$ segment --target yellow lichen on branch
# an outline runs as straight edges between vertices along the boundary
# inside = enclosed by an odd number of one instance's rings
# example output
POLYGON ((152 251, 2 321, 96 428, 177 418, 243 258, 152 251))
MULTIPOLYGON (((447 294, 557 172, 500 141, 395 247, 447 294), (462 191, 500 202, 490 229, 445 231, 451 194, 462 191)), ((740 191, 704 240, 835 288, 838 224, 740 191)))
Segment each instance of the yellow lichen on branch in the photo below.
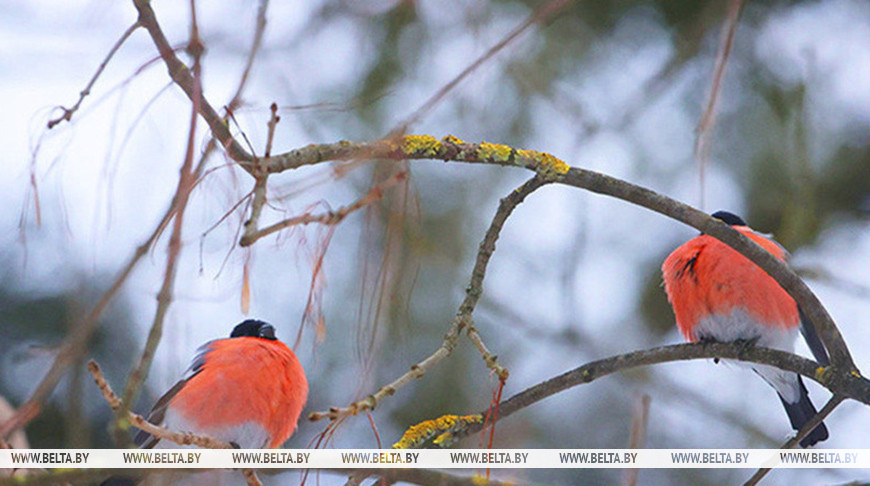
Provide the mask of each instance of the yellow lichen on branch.
POLYGON ((514 148, 508 145, 485 142, 474 144, 467 143, 452 135, 445 136, 440 141, 429 135, 407 135, 402 137, 401 148, 401 156, 412 158, 442 158, 446 160, 469 161, 526 167, 534 170, 549 180, 557 180, 569 171, 570 166, 551 154, 530 150, 514 148))
POLYGON ((494 144, 486 142, 481 142, 477 151, 481 160, 486 161, 490 161, 500 163, 512 163, 515 151, 512 147, 501 144, 494 144))
POLYGON ((388 138, 371 142, 355 142, 343 141, 327 144, 313 144, 282 154, 259 159, 259 163, 267 173, 278 173, 307 165, 312 165, 331 160, 388 159, 428 159, 522 167, 533 170, 550 182, 559 181, 569 172, 570 166, 551 154, 530 150, 513 148, 509 145, 483 142, 477 144, 466 142, 452 135, 448 135, 439 140, 430 135, 405 135, 400 137, 388 138))
POLYGON ((401 147, 404 154, 420 156, 427 158, 438 158, 443 156, 446 152, 443 144, 434 137, 427 135, 405 135, 403 139, 401 147))
POLYGON ((450 445, 453 441, 452 433, 456 430, 463 429, 468 425, 474 423, 480 423, 484 420, 482 414, 475 414, 466 416, 450 415, 445 415, 432 420, 427 420, 422 422, 407 429, 400 440, 391 447, 397 449, 419 448, 431 440, 432 444, 439 447, 445 447, 450 445))
POLYGON ((570 166, 566 163, 558 158, 548 153, 526 150, 517 150, 517 158, 518 163, 523 160, 527 160, 531 162, 522 165, 532 168, 541 175, 549 179, 557 179, 565 174, 570 170, 570 166))
POLYGON ((455 145, 466 144, 466 142, 453 135, 447 135, 442 139, 444 143, 454 144, 455 145))

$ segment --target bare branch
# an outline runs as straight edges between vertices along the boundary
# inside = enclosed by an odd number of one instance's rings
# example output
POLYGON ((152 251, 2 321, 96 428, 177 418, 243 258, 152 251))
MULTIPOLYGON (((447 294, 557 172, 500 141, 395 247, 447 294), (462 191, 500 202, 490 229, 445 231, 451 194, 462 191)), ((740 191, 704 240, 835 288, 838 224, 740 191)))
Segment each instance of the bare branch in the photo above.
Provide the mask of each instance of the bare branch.
POLYGON ((429 111, 463 80, 489 60, 533 25, 543 23, 574 1, 572 0, 550 0, 540 6, 524 21, 512 30, 501 40, 493 46, 440 89, 395 128, 390 133, 395 134, 404 134, 410 126, 417 122, 425 114, 429 111))
POLYGON ((509 373, 498 364, 496 357, 486 348, 473 324, 472 315, 479 299, 483 292, 483 282, 489 261, 495 249, 495 244, 506 221, 513 211, 528 195, 549 182, 543 177, 535 176, 501 200, 495 215, 479 247, 475 264, 472 270, 471 279, 464 300, 460 305, 454 325, 459 333, 467 327, 467 334, 482 356, 487 366, 503 381, 507 379, 509 373))
MULTIPOLYGON (((646 441, 651 397, 647 394, 643 394, 635 398, 631 421, 629 442, 628 447, 631 449, 644 449, 646 441)), ((640 470, 639 468, 625 469, 624 476, 624 483, 627 486, 636 486, 640 470)))
POLYGON ((250 210, 250 217, 244 223, 244 233, 240 241, 240 246, 248 246, 259 238, 257 229, 259 224, 259 219, 266 201, 267 183, 268 176, 264 175, 256 178, 254 187, 252 191, 253 197, 250 210))
POLYGON ((227 125, 205 98, 200 90, 198 90, 196 81, 187 66, 179 60, 164 34, 156 18, 150 0, 133 0, 134 5, 139 13, 139 23, 146 28, 167 68, 170 76, 173 80, 197 106, 199 113, 207 123, 213 134, 220 142, 231 158, 239 163, 247 171, 252 172, 250 163, 254 158, 233 137, 227 125))
MULTIPOLYGON (((797 373, 817 382, 838 396, 853 399, 870 406, 870 381, 856 373, 839 373, 831 367, 822 367, 814 361, 784 351, 735 343, 685 343, 632 352, 591 362, 526 389, 501 403, 499 409, 503 419, 546 398, 568 389, 614 373, 638 367, 677 361, 711 358, 732 359, 774 366, 780 369, 797 373)), ((464 429, 452 432, 458 438, 480 431, 483 427, 483 423, 470 423, 464 429)))
MULTIPOLYGON (((243 247, 251 245, 261 238, 286 228, 298 225, 305 225, 313 223, 318 223, 329 226, 336 225, 345 219, 348 215, 381 199, 385 191, 396 185, 407 177, 407 172, 402 171, 397 173, 371 188, 366 195, 353 203, 333 211, 317 214, 307 213, 278 222, 260 230, 256 230, 256 224, 251 224, 250 232, 246 222, 246 231, 239 243, 243 247)), ((255 213, 252 207, 252 221, 255 216, 259 216, 259 212, 255 213)), ((255 193, 254 205, 257 202, 255 193)))
POLYGON ((85 98, 89 95, 93 86, 111 59, 123 44, 141 24, 137 21, 130 26, 122 35, 110 50, 86 86, 80 93, 79 99, 71 108, 59 107, 62 110, 63 114, 57 118, 48 121, 47 128, 51 129, 63 121, 70 121, 73 115, 80 107, 85 98))
POLYGON ((267 22, 267 18, 266 14, 270 0, 260 0, 257 14, 255 31, 248 57, 235 93, 228 104, 226 109, 230 112, 234 112, 242 103, 241 97, 243 93, 256 56, 261 46, 267 22))
POLYGON ((52 366, 39 383, 29 399, 19 409, 15 416, 0 424, 0 437, 6 437, 13 431, 24 426, 38 414, 44 402, 55 388, 70 364, 75 362, 81 355, 89 338, 96 328, 99 318, 126 281, 136 265, 148 252, 165 226, 175 214, 176 205, 174 200, 153 231, 143 243, 138 246, 125 265, 117 275, 109 288, 86 316, 72 326, 74 330, 61 346, 52 366))
MULTIPOLYGON (((835 394, 818 413, 809 420, 794 437, 790 439, 779 448, 782 449, 788 449, 793 448, 799 444, 799 441, 807 436, 846 398, 835 394)), ((760 468, 757 472, 744 483, 744 486, 753 486, 757 484, 770 472, 771 468, 760 468)))
POLYGON ((248 486, 262 486, 262 482, 259 479, 257 475, 255 470, 251 469, 243 469, 242 472, 248 486))
POLYGON ((265 157, 269 157, 271 154, 274 137, 276 128, 281 119, 281 117, 277 115, 278 108, 276 103, 272 103, 270 107, 270 111, 271 113, 269 122, 267 123, 268 133, 265 151, 264 153, 265 157))
MULTIPOLYGON (((116 441, 120 447, 130 441, 122 424, 122 419, 126 416, 135 400, 144 381, 148 374, 154 355, 162 337, 163 325, 167 311, 173 300, 173 291, 177 269, 177 263, 181 248, 181 235, 185 210, 191 193, 196 183, 197 175, 193 165, 196 143, 196 127, 200 108, 196 96, 191 111, 186 151, 174 197, 175 209, 172 232, 168 243, 167 256, 163 282, 157 296, 158 303, 146 343, 138 363, 131 372, 125 387, 116 425, 116 441)), ((199 57, 204 49, 199 39, 193 0, 191 2, 192 22, 189 48, 195 59, 193 71, 194 81, 194 91, 197 95, 201 94, 199 57)))
POLYGON ((694 157, 699 166, 700 192, 701 196, 699 206, 704 209, 704 193, 705 169, 709 162, 709 153, 712 140, 712 132, 715 126, 717 102, 721 91, 725 67, 729 58, 743 5, 742 0, 731 0, 729 4, 728 17, 723 29, 714 66, 714 72, 707 105, 698 126, 694 150, 694 157))

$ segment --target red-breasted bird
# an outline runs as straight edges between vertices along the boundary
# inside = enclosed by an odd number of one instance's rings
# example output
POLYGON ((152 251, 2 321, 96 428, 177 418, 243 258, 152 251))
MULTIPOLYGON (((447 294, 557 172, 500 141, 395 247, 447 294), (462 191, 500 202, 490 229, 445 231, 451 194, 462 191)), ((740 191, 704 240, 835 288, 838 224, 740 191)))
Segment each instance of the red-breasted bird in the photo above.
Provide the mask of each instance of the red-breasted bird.
MULTIPOLYGON (((824 366, 829 364, 828 356, 812 325, 808 322, 797 304, 777 282, 753 262, 722 242, 708 235, 701 234, 676 249, 667 257, 662 266, 665 289, 675 313, 677 326, 688 341, 745 342, 792 352, 799 327, 817 361, 824 366)), ((752 364, 751 368, 776 390, 787 413, 793 429, 798 430, 816 414, 800 375, 764 365, 752 364)), ((767 237, 754 231, 739 217, 729 212, 720 211, 711 215, 725 222, 784 262, 788 254, 779 244, 767 237)), ((823 422, 801 441, 801 446, 807 447, 828 439, 828 431, 823 422)))
MULTIPOLYGON (((308 385, 304 371, 293 351, 276 338, 273 326, 262 321, 247 320, 235 326, 228 339, 213 340, 200 347, 186 375, 157 401, 148 417, 149 421, 175 431, 187 431, 202 434, 228 442, 243 448, 275 448, 284 443, 294 432, 308 393, 308 385)), ((142 448, 163 447, 180 447, 175 443, 167 444, 141 430, 133 441, 142 448)))
MULTIPOLYGON (((262 321, 247 320, 235 326, 229 338, 213 340, 200 347, 186 375, 157 401, 148 417, 149 421, 174 431, 201 434, 228 442, 240 448, 276 448, 285 442, 294 432, 308 393, 308 385, 304 371, 293 351, 276 338, 273 326, 262 321)), ((140 431, 134 438, 135 444, 142 448, 177 448, 181 446, 140 431)), ((128 478, 110 478, 104 485, 133 484, 128 478)), ((164 478, 156 480, 150 482, 161 484, 177 481, 164 478)))

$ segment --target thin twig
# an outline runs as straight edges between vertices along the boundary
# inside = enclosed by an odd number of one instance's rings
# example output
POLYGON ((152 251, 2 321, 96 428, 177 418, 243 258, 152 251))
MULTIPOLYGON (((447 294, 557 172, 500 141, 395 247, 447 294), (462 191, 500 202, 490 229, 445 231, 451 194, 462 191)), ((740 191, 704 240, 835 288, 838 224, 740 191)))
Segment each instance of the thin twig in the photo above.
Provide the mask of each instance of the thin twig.
POLYGON ((206 122, 211 130, 214 137, 218 139, 231 158, 237 162, 244 169, 248 171, 252 170, 250 163, 253 159, 252 155, 246 151, 232 135, 228 126, 224 123, 222 118, 206 99, 197 87, 197 83, 190 71, 178 58, 165 36, 157 20, 149 0, 133 0, 134 5, 139 13, 139 22, 148 32, 167 68, 171 78, 185 93, 198 109, 200 114, 206 122))
POLYGON ((718 51, 714 65, 714 73, 707 105, 698 126, 694 149, 694 157, 699 166, 700 196, 699 208, 704 208, 704 195, 705 169, 709 161, 709 154, 712 138, 712 132, 715 126, 717 101, 721 92, 724 70, 730 55, 743 4, 742 0, 730 0, 727 22, 723 28, 718 51))
POLYGON ((404 134, 410 126, 419 121, 421 117, 429 111, 463 80, 494 56, 534 24, 542 24, 570 4, 574 0, 550 0, 537 8, 527 19, 508 33, 505 37, 490 48, 455 77, 441 88, 395 128, 391 130, 391 134, 404 134))
POLYGON ((262 486, 262 482, 259 479, 257 475, 255 470, 251 469, 243 469, 242 472, 248 486, 262 486))
MULTIPOLYGON (((474 330, 471 315, 482 292, 482 287, 487 265, 491 256, 502 227, 514 208, 522 202, 526 196, 549 181, 537 176, 531 179, 502 199, 495 216, 480 246, 469 286, 466 291, 466 296, 459 308, 452 325, 438 349, 428 357, 411 366, 410 370, 364 399, 353 403, 345 407, 333 407, 325 412, 312 412, 308 419, 314 421, 328 418, 333 421, 368 410, 372 410, 384 398, 391 395, 414 380, 421 377, 430 369, 451 354, 462 331, 474 330)), ((507 379, 508 372, 498 364, 497 358, 488 351, 477 333, 468 333, 469 337, 481 353, 486 364, 502 379, 507 379)))
MULTIPOLYGON (((118 414, 118 418, 124 417, 138 396, 139 391, 147 376, 155 353, 161 339, 166 314, 173 300, 173 291, 177 270, 177 263, 181 248, 181 235, 185 210, 190 196, 197 179, 193 166, 196 143, 196 128, 200 108, 196 96, 191 112, 186 152, 181 169, 174 199, 176 206, 172 232, 168 243, 167 256, 163 282, 157 296, 158 303, 146 343, 137 365, 131 372, 124 390, 122 404, 118 414)), ((194 82, 194 92, 199 95, 201 90, 199 57, 203 50, 196 25, 194 4, 191 0, 192 22, 189 48, 195 59, 193 68, 194 82)), ((116 441, 120 445, 129 442, 129 437, 123 427, 116 427, 116 441)))
MULTIPOLYGON (((635 398, 631 422, 628 448, 633 449, 644 449, 646 442, 651 397, 645 393, 635 398)), ((624 483, 627 486, 636 486, 638 480, 640 469, 638 468, 625 469, 624 478, 624 483)))
MULTIPOLYGON (((370 189, 367 194, 350 205, 342 207, 337 210, 317 214, 307 213, 278 222, 260 230, 256 230, 256 224, 250 225, 254 230, 249 233, 246 225, 246 232, 239 243, 243 247, 250 246, 258 240, 273 233, 292 226, 317 223, 329 226, 337 225, 352 213, 381 199, 386 191, 406 178, 407 172, 398 172, 370 189)), ((257 214, 252 210, 252 218, 257 214)), ((256 191, 254 203, 256 205, 256 191)))
POLYGON ((48 121, 47 126, 49 130, 63 121, 70 121, 73 115, 80 107, 85 98, 89 95, 93 86, 114 55, 124 43, 141 24, 137 21, 130 26, 115 43, 94 74, 86 86, 80 93, 79 99, 71 108, 59 107, 62 110, 63 114, 57 118, 48 121))
MULTIPOLYGON (((260 216, 263 208, 267 201, 266 197, 268 173, 261 173, 256 169, 255 184, 252 191, 253 197, 250 208, 250 216, 244 223, 244 234, 241 241, 255 241, 260 216)), ((277 114, 277 106, 274 102, 271 106, 271 116, 268 125, 268 135, 265 150, 265 156, 268 157, 271 152, 275 130, 280 118, 277 114)), ((257 164, 255 159, 254 165, 256 168, 257 164)))
POLYGON ((278 108, 276 103, 272 103, 270 107, 271 116, 269 121, 267 124, 268 129, 268 133, 265 151, 264 156, 268 158, 271 154, 275 132, 277 124, 280 122, 281 118, 277 113, 278 108))
POLYGON ((260 0, 257 12, 256 25, 252 42, 244 68, 238 85, 235 93, 227 105, 227 111, 234 112, 241 104, 243 93, 256 56, 259 52, 267 23, 267 18, 266 14, 270 0, 260 0))
POLYGON ((89 360, 87 364, 88 371, 91 373, 104 398, 107 402, 112 410, 115 412, 120 411, 122 399, 114 392, 102 373, 101 369, 95 360, 89 360))
POLYGON ((248 246, 243 243, 250 240, 253 241, 257 240, 255 236, 258 232, 257 230, 262 210, 266 203, 267 184, 268 176, 264 175, 256 177, 254 187, 252 190, 253 197, 250 206, 250 217, 243 223, 244 232, 241 240, 241 246, 248 246))
MULTIPOLYGON (((798 432, 795 436, 782 445, 779 449, 790 449, 796 447, 800 441, 812 432, 831 413, 844 401, 845 397, 840 395, 835 394, 818 413, 811 418, 798 432)), ((760 482, 771 470, 771 468, 760 468, 756 473, 745 482, 743 486, 754 486, 760 482)))
POLYGON ((465 327, 467 335, 482 356, 486 364, 502 381, 507 380, 508 372, 498 364, 496 356, 488 351, 473 323, 472 315, 483 292, 483 283, 489 261, 495 249, 495 244, 506 221, 516 207, 530 194, 550 181, 537 175, 502 199, 490 225, 480 245, 463 302, 460 304, 455 323, 460 333, 465 327))

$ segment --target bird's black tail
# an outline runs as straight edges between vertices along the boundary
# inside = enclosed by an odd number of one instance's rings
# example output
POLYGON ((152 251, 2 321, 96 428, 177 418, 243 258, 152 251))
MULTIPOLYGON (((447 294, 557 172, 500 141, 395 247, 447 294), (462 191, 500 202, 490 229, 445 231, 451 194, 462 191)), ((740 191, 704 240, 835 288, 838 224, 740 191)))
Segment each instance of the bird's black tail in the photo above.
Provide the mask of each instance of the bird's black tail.
MULTIPOLYGON (((788 403, 780 396, 781 400, 790 420, 792 427, 797 431, 801 429, 811 418, 817 414, 817 410, 812 403, 809 398, 807 390, 803 383, 802 379, 798 374, 798 381, 800 389, 800 395, 799 400, 795 403, 788 403)), ((804 448, 814 445, 829 438, 829 433, 824 423, 820 423, 810 434, 800 441, 800 445, 804 448)))

